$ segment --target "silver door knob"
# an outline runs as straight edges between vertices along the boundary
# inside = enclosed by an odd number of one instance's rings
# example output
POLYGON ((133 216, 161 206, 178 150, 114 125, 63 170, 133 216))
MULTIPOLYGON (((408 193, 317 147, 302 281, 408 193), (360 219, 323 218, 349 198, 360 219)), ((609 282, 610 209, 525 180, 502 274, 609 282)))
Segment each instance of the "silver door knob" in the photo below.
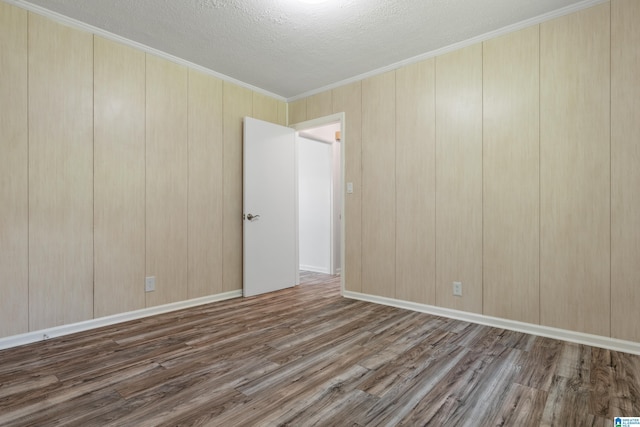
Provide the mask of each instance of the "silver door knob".
POLYGON ((255 215, 249 214, 248 213, 247 218, 250 221, 256 220, 261 216, 259 215, 255 215))

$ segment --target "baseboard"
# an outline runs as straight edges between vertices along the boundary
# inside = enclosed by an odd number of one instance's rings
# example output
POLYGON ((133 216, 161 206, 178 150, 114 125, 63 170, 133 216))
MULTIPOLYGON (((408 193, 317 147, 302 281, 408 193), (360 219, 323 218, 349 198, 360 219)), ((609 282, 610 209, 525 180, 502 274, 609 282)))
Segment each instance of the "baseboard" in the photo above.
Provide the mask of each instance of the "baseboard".
POLYGON ((301 264, 298 268, 302 271, 306 271, 319 273, 330 274, 330 273, 329 269, 315 266, 305 265, 301 264))
POLYGON ((203 297, 157 306, 89 320, 30 332, 3 338, 0 338, 0 350, 19 346, 84 331, 160 314, 206 304, 235 298, 242 297, 242 289, 203 297))
POLYGON ((640 343, 567 330, 494 317, 434 306, 355 292, 344 290, 343 297, 406 309, 468 322, 540 336, 617 351, 633 354, 640 355, 640 343))

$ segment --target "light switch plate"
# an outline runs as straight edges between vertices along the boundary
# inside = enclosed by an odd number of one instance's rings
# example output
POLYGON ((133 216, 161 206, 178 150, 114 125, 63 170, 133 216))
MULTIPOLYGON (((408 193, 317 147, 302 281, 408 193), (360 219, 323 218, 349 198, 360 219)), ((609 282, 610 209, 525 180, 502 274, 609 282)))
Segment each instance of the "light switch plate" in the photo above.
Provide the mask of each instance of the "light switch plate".
POLYGON ((347 185, 347 193, 349 194, 353 193, 353 184, 352 182, 348 182, 347 185))

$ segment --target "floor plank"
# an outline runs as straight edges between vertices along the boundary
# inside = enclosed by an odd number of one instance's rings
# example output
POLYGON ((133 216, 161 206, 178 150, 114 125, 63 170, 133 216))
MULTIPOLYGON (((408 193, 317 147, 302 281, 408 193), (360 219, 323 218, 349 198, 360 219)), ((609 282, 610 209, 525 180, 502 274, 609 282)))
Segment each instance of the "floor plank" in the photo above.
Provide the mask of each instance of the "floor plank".
POLYGON ((540 426, 611 426, 614 416, 640 416, 640 357, 496 328, 342 298, 339 277, 303 272, 301 286, 260 296, 223 301, 58 338, 0 352, 0 425, 5 426, 221 426, 249 425, 264 426, 384 426, 397 425, 540 426))

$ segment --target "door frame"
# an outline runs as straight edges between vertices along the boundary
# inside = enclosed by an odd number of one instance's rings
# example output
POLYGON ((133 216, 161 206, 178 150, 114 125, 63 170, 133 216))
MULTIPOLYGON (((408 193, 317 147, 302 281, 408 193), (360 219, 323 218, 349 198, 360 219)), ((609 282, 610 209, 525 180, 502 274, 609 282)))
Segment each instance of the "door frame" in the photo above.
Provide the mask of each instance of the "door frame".
MULTIPOLYGON (((341 287, 341 295, 344 295, 345 287, 346 268, 345 261, 345 231, 346 227, 345 208, 345 146, 347 142, 347 138, 345 124, 345 113, 341 112, 322 117, 288 125, 296 131, 296 136, 300 132, 313 128, 321 127, 325 125, 340 123, 340 177, 341 199, 340 215, 341 219, 340 224, 340 257, 341 271, 340 275, 341 287)), ((299 178, 297 154, 298 150, 296 138, 296 151, 295 170, 296 192, 299 178)), ((298 213, 296 211, 296 231, 297 243, 299 240, 298 213)), ((333 266, 333 243, 331 246, 331 263, 333 266)), ((297 247, 297 264, 299 270, 299 247, 297 247)), ((332 221, 332 244, 333 242, 333 219, 332 221)), ((298 199, 296 193, 296 200, 298 199)))

